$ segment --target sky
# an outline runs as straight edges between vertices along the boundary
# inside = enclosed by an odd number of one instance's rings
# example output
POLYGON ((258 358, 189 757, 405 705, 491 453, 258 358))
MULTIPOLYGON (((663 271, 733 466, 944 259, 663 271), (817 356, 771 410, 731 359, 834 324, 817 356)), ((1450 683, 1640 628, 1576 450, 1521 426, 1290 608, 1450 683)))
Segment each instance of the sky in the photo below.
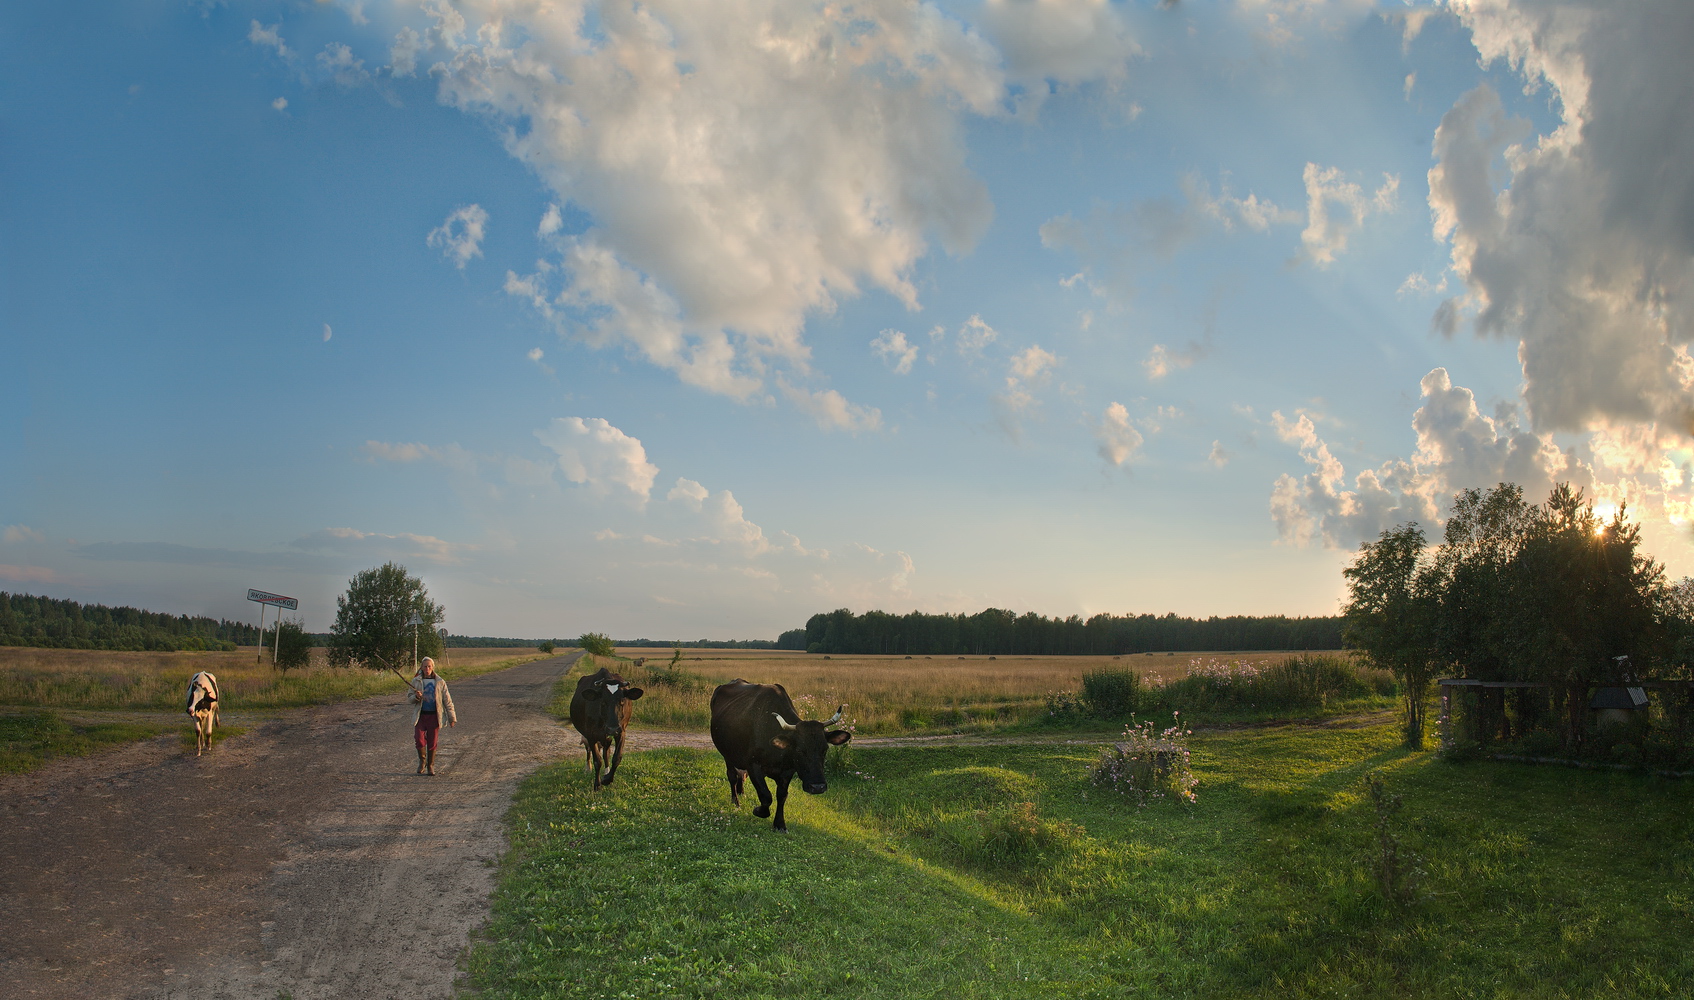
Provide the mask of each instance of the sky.
POLYGON ((1694 273, 1694 5, 1678 2, 1238 0, 1234 2, 653 0, 64 3, 0 8, 0 590, 250 620, 249 587, 295 597, 307 628, 327 631, 351 575, 393 559, 424 580, 456 634, 768 639, 824 610, 1334 615, 1357 546, 1413 519, 1436 538, 1453 492, 1516 481, 1532 501, 1570 481, 1609 514, 1621 504, 1673 578, 1694 572, 1694 360, 1687 351, 1694 273))

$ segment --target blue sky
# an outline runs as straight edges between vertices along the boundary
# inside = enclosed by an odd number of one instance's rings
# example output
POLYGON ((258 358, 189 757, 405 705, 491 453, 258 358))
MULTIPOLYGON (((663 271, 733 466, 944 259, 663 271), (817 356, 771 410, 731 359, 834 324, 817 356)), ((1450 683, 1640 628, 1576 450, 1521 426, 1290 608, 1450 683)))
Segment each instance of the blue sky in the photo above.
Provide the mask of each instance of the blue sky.
POLYGON ((298 596, 308 628, 325 629, 350 574, 393 558, 424 578, 458 633, 765 638, 828 609, 1328 615, 1343 592, 1340 570, 1360 542, 1405 519, 1437 527, 1452 491, 1512 479, 1534 497, 1564 479, 1631 511, 1674 576, 1689 572, 1691 384, 1685 287, 1694 277, 1687 7, 1539 2, 933 3, 241 3, 13 5, 0 15, 0 254, 0 469, 0 589, 249 619, 248 586, 298 596))

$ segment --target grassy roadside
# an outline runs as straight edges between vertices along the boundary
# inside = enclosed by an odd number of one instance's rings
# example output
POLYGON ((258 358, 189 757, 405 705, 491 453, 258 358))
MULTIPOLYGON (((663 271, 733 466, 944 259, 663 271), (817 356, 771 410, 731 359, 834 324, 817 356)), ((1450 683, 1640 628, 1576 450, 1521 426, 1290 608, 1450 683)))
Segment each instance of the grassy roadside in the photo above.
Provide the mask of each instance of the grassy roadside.
MULTIPOLYGON (((179 727, 133 722, 112 722, 85 724, 69 723, 54 712, 47 710, 34 710, 13 714, 0 714, 0 774, 22 773, 34 769, 54 757, 82 755, 121 744, 149 739, 179 727)), ((193 734, 190 728, 188 747, 193 748, 193 734)))
MULTIPOLYGON (((401 692, 405 685, 395 674, 317 666, 284 674, 254 663, 253 649, 232 653, 145 653, 0 647, 0 773, 18 773, 32 769, 55 757, 80 755, 173 731, 183 731, 186 749, 194 748, 192 723, 180 715, 187 682, 197 670, 210 670, 218 675, 225 712, 264 713, 401 692), (170 712, 184 719, 178 723, 119 716, 138 711, 170 712), (98 718, 109 711, 111 719, 98 718)), ((453 650, 441 672, 451 683, 546 657, 540 652, 509 650, 453 650)), ((225 725, 214 733, 214 741, 240 734, 242 729, 225 725)))
POLYGON ((791 798, 789 836, 730 806, 717 756, 679 749, 627 756, 618 786, 594 795, 573 766, 548 767, 524 783, 510 816, 513 849, 503 864, 490 929, 469 958, 472 981, 487 997, 1125 997, 1129 996, 1654 997, 1675 995, 1694 973, 1684 942, 1694 933, 1694 839, 1687 822, 1694 786, 1633 775, 1559 771, 1491 762, 1453 765, 1399 749, 1392 725, 1355 730, 1269 729, 1195 736, 1201 800, 1190 809, 1165 801, 1140 810, 1086 781, 1090 750, 1060 746, 849 748, 824 796, 791 798), (1360 783, 1375 768, 1406 801, 1395 828, 1424 871, 1417 902, 1404 911, 1386 903, 1370 872, 1372 812, 1360 783))

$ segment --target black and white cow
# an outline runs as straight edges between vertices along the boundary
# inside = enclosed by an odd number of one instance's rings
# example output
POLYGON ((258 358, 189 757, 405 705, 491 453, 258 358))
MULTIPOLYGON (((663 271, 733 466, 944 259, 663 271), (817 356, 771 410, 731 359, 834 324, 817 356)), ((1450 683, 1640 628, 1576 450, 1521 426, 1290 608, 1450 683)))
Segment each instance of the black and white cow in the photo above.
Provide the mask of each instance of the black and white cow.
POLYGON ((798 775, 803 791, 817 795, 827 789, 823 763, 829 746, 845 745, 852 737, 848 731, 825 731, 841 719, 845 704, 827 722, 803 721, 781 684, 761 685, 739 679, 716 688, 711 699, 711 736, 715 746, 723 756, 733 804, 739 805, 744 777, 750 777, 761 804, 752 811, 759 818, 770 817, 772 796, 764 781, 768 775, 776 784, 776 809, 773 826, 776 831, 786 831, 784 809, 791 780, 798 775))
POLYGON ((219 698, 217 680, 211 672, 202 671, 195 674, 188 684, 186 712, 194 719, 197 738, 197 757, 211 747, 212 733, 217 724, 219 698))
POLYGON ((632 713, 632 703, 644 694, 643 689, 629 686, 622 676, 602 667, 594 673, 580 678, 570 704, 571 723, 581 735, 588 754, 587 767, 593 776, 593 786, 596 790, 613 782, 621 757, 625 732, 632 713))

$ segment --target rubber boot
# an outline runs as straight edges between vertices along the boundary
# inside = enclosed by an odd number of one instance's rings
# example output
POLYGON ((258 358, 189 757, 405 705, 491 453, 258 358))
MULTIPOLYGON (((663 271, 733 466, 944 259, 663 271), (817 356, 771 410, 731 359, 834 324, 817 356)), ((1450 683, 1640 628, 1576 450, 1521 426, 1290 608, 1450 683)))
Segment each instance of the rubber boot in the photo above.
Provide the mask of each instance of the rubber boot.
POLYGON ((430 748, 427 753, 426 773, 431 776, 435 775, 435 772, 433 768, 433 759, 435 755, 435 750, 430 748))
POLYGON ((419 760, 417 774, 421 775, 425 774, 426 760, 426 755, 423 747, 418 747, 418 758, 419 760))

